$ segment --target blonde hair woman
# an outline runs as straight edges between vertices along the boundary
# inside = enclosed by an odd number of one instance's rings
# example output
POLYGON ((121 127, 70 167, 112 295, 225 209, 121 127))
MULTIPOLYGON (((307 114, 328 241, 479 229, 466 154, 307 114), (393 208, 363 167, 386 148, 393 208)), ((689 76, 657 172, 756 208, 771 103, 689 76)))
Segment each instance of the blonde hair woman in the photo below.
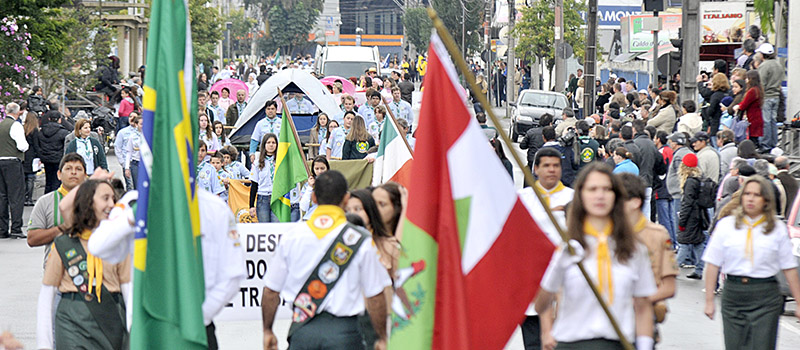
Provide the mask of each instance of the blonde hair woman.
MULTIPOLYGON (((796 272, 797 262, 792 253, 792 247, 786 225, 774 216, 776 203, 771 182, 761 176, 755 175, 744 181, 740 196, 732 201, 737 204, 731 215, 723 218, 717 223, 703 257, 707 264, 705 315, 713 319, 716 309, 714 291, 717 273, 721 271, 727 276, 722 295, 721 308, 725 345, 727 349, 747 349, 751 348, 776 349, 778 324, 784 301, 779 289, 775 275, 781 272, 786 276, 792 295, 796 300, 800 300, 800 278, 796 272)), ((800 307, 794 313, 800 319, 800 307)))
POLYGON ((376 145, 375 144, 374 140, 368 132, 363 118, 359 115, 355 115, 354 120, 353 118, 351 129, 347 135, 343 146, 342 159, 364 159, 368 153, 369 149, 376 145))

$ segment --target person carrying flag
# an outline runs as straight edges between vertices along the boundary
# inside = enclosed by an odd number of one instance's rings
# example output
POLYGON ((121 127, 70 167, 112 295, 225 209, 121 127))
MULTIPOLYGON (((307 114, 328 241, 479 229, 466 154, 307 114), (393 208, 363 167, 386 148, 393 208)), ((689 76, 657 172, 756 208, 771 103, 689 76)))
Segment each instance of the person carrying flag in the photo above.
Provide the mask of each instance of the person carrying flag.
POLYGON ((276 251, 264 280, 264 289, 261 303, 263 323, 264 349, 277 349, 278 341, 272 329, 276 312, 282 296, 286 300, 293 300, 293 315, 288 337, 290 348, 320 348, 345 350, 363 348, 357 317, 366 310, 378 335, 375 349, 386 349, 387 336, 386 332, 387 310, 384 288, 391 286, 391 279, 381 263, 369 232, 347 223, 343 209, 349 198, 347 181, 341 173, 332 170, 321 174, 316 179, 311 201, 319 205, 307 222, 285 235, 276 251))

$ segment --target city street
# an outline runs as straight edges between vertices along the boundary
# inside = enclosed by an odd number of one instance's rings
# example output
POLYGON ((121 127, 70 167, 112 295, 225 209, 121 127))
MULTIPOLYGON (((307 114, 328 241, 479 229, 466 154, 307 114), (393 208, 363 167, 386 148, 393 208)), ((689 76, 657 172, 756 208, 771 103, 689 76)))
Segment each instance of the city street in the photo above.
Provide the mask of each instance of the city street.
MULTIPOLYGON (((36 309, 42 274, 43 247, 29 248, 24 240, 1 240, 0 245, 0 265, 3 269, 0 275, 4 288, 0 301, 0 332, 7 330, 16 335, 25 345, 27 350, 35 348, 36 326, 36 309)), ((719 313, 713 321, 706 318, 702 312, 704 300, 702 282, 687 279, 683 276, 678 277, 677 296, 668 302, 670 310, 665 324, 659 326, 662 338, 659 349, 704 349, 708 350, 723 349, 722 325, 719 313)), ((261 322, 229 322, 217 323, 217 334, 222 349, 253 349, 261 347, 261 322)), ((791 315, 797 304, 787 302, 786 313, 780 320, 779 341, 779 349, 791 349, 800 343, 800 323, 791 315)), ((288 331, 289 320, 278 320, 275 327, 282 349, 286 346, 285 335, 288 331)), ((523 349, 522 338, 518 329, 507 344, 506 349, 523 349)), ((114 171, 120 175, 120 169, 115 157, 110 155, 108 161, 114 171)), ((515 165, 515 182, 519 188, 522 182, 522 171, 515 165)), ((508 120, 504 119, 498 131, 506 133, 508 120)), ((24 218, 26 224, 33 207, 26 207, 24 218)), ((44 176, 40 176, 36 194, 40 194, 44 176)), ((513 148, 524 158, 525 154, 516 143, 513 148)), ((504 114, 504 109, 495 109, 500 115, 504 114)))

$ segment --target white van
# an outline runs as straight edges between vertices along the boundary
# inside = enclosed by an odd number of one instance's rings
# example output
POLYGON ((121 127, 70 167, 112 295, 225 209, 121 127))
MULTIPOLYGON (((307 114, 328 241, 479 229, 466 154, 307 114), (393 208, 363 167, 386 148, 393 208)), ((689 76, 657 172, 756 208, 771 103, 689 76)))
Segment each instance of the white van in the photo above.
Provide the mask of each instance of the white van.
POLYGON ((358 77, 370 68, 375 68, 380 76, 381 74, 381 59, 378 47, 352 46, 330 46, 326 47, 318 46, 316 52, 316 72, 323 76, 335 75, 347 78, 352 77, 358 77))

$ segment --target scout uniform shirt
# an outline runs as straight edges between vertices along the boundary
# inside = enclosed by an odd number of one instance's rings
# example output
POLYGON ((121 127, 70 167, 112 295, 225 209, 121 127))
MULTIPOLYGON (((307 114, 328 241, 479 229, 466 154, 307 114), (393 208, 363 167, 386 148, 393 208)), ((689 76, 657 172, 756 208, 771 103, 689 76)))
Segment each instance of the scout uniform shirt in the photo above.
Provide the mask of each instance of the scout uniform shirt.
MULTIPOLYGON (((255 126, 253 132, 251 136, 251 141, 255 141, 257 146, 259 145, 264 135, 268 133, 273 133, 277 136, 281 135, 280 134, 281 124, 281 118, 277 117, 271 119, 265 116, 262 120, 258 121, 255 126)), ((257 151, 257 148, 255 151, 251 149, 251 153, 257 151)))
MULTIPOLYGON (((62 185, 55 191, 45 194, 37 200, 31 214, 28 225, 28 230, 39 229, 47 229, 55 227, 64 222, 58 207, 59 203, 68 192, 62 185)), ((46 266, 52 244, 47 244, 45 247, 44 266, 46 266)))
POLYGON ((394 101, 387 104, 393 113, 396 119, 404 119, 408 122, 409 128, 409 132, 411 132, 411 127, 413 124, 414 115, 413 114, 411 105, 407 102, 401 99, 398 103, 394 101))
POLYGON ((272 192, 274 172, 275 173, 274 156, 267 156, 263 168, 259 168, 259 154, 256 154, 255 160, 252 164, 251 171, 249 177, 250 180, 258 184, 257 195, 270 196, 272 192))
POLYGON ((223 191, 219 194, 220 198, 224 200, 227 204, 228 196, 228 190, 225 186, 223 179, 231 179, 232 177, 230 173, 223 168, 225 167, 221 167, 217 172, 217 179, 219 183, 219 184, 223 189, 223 191))
MULTIPOLYGON (((73 281, 73 275, 80 277, 79 273, 84 271, 66 271, 64 267, 60 256, 52 243, 51 246, 50 255, 45 266, 43 281, 42 283, 45 285, 58 287, 60 293, 78 292, 78 289, 73 281)), ((119 264, 114 264, 103 261, 102 276, 102 284, 110 293, 120 292, 120 285, 131 282, 131 260, 129 255, 119 264)), ((88 256, 89 252, 87 245, 89 240, 80 239, 80 242, 88 256)), ((80 264, 80 268, 86 265, 80 264)))
POLYGON ((197 187, 203 189, 212 193, 218 195, 225 190, 218 178, 217 172, 215 168, 208 163, 204 161, 198 165, 196 174, 197 178, 197 187))
POLYGON ((314 114, 314 107, 312 103, 304 98, 300 99, 299 102, 296 98, 292 98, 285 103, 291 114, 314 114))
POLYGON ((365 310, 364 299, 376 296, 392 283, 388 273, 379 260, 379 254, 371 238, 367 236, 363 241, 361 247, 351 259, 354 259, 341 275, 337 267, 326 271, 313 271, 317 266, 346 223, 344 211, 338 206, 320 205, 306 223, 283 235, 272 259, 264 281, 266 287, 279 293, 284 300, 295 300, 297 295, 312 273, 323 279, 339 279, 315 313, 327 312, 338 317, 356 316, 365 310))
POLYGON ((230 164, 224 167, 231 176, 232 179, 240 180, 249 178, 250 171, 239 161, 232 161, 230 164))
POLYGON ((380 144, 380 136, 383 129, 384 125, 387 121, 384 117, 384 120, 380 121, 380 122, 376 120, 368 125, 367 130, 368 132, 375 142, 376 146, 380 144))
MULTIPOLYGON (((536 195, 531 187, 525 187, 518 191, 520 199, 527 209, 534 220, 545 235, 557 246, 562 242, 562 240, 556 228, 550 220, 536 195)), ((544 195, 545 202, 549 202, 550 209, 560 207, 564 207, 573 200, 574 189, 564 186, 560 181, 553 189, 547 190, 542 187, 537 180, 535 183, 544 195)), ((566 229, 565 211, 553 211, 554 216, 559 222, 562 228, 566 229)), ((532 301, 526 311, 526 316, 536 316, 537 314, 532 301)))
POLYGON ((766 235, 763 231, 766 224, 763 220, 750 229, 750 238, 748 242, 748 225, 759 222, 746 216, 742 219, 746 221, 740 224, 740 228, 735 227, 735 216, 729 216, 718 221, 706 247, 703 256, 704 262, 720 266, 720 272, 729 275, 757 278, 766 278, 774 276, 783 270, 796 268, 798 264, 792 252, 792 244, 785 224, 777 219, 773 231, 766 235))
POLYGON ((358 112, 363 118, 365 122, 365 125, 368 125, 376 120, 374 109, 375 108, 368 104, 370 103, 365 103, 365 104, 361 106, 358 110, 358 112))
POLYGON ((677 276, 679 272, 674 253, 672 250, 672 243, 668 233, 662 225, 657 224, 650 222, 642 214, 639 221, 633 228, 640 242, 644 244, 647 248, 649 253, 652 270, 657 286, 661 285, 662 279, 671 276, 677 276))
POLYGON ((331 158, 340 159, 342 158, 342 152, 345 139, 349 131, 342 126, 334 130, 331 135, 329 143, 327 144, 327 148, 331 150, 331 158))

